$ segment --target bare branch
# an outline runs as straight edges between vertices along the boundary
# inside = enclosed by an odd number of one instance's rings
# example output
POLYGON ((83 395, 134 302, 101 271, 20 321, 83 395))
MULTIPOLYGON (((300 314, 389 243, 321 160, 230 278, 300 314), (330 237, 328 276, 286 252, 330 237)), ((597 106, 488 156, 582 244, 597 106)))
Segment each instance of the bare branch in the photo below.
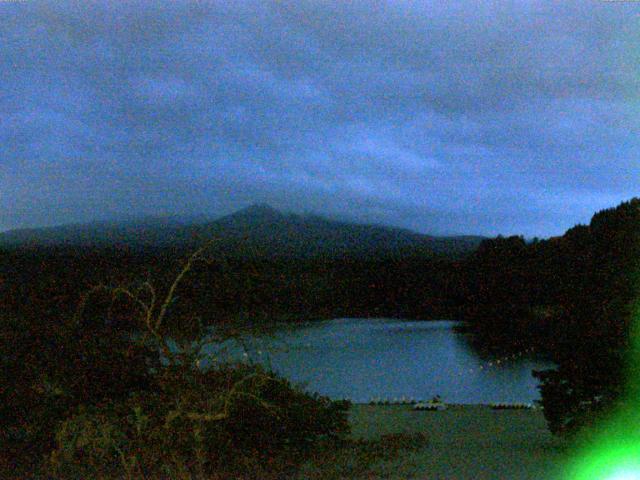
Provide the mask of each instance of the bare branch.
POLYGON ((82 315, 84 312, 87 303, 91 296, 100 291, 109 291, 109 288, 104 284, 100 283, 92 287, 86 292, 82 296, 80 301, 73 316, 73 321, 76 325, 80 323, 82 315))
POLYGON ((205 414, 193 412, 186 413, 186 417, 191 420, 198 421, 204 421, 211 422, 223 420, 229 417, 228 411, 224 411, 215 415, 209 414, 205 414))
POLYGON ((140 300, 138 296, 134 295, 130 290, 124 287, 119 286, 115 287, 111 287, 112 295, 112 303, 116 299, 118 295, 123 295, 127 297, 134 303, 139 306, 145 315, 145 317, 149 317, 151 312, 149 306, 140 300))
POLYGON ((190 271, 194 263, 202 253, 214 243, 218 239, 211 239, 211 240, 194 252, 189 258, 187 262, 174 280, 169 290, 161 307, 160 313, 156 319, 155 326, 155 330, 158 331, 163 321, 169 306, 173 300, 176 289, 183 279, 186 274, 190 271))

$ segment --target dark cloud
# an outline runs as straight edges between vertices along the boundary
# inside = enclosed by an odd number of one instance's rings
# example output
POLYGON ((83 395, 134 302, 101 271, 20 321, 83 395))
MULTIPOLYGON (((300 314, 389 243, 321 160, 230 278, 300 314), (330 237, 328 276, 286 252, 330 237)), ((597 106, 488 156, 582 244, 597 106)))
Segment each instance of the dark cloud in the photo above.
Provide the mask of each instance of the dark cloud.
POLYGON ((578 222, 586 222, 593 212, 637 194, 640 70, 637 40, 640 7, 632 2, 539 2, 523 1, 405 2, 355 1, 201 2, 0 2, 0 229, 152 213, 225 213, 260 200, 290 211, 318 213, 348 219, 398 225, 430 233, 455 233, 556 235, 578 222))

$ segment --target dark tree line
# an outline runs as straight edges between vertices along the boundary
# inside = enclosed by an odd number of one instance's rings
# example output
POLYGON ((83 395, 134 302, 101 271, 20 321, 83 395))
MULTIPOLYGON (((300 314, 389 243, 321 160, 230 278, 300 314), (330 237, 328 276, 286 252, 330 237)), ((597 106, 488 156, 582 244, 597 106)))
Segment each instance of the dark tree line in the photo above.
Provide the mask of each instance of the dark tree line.
POLYGON ((600 413, 608 410, 623 397, 632 338, 633 305, 638 297, 638 276, 640 263, 640 199, 633 199, 616 207, 596 213, 589 224, 573 227, 561 237, 527 243, 520 237, 499 238, 485 241, 466 264, 469 287, 466 305, 466 317, 485 344, 507 347, 535 346, 558 363, 558 369, 535 373, 540 380, 545 414, 553 432, 571 431, 597 418, 600 413))
MULTIPOLYGON (((195 267, 178 292, 175 308, 184 308, 211 324, 239 316, 243 318, 306 319, 336 316, 385 316, 423 319, 458 318, 464 298, 461 261, 424 254, 392 257, 346 257, 272 258, 248 254, 242 256, 220 257, 209 263, 195 267)), ((0 292, 4 309, 20 315, 42 315, 54 324, 56 316, 69 311, 80 296, 98 280, 112 284, 150 276, 168 281, 188 252, 171 250, 138 250, 50 248, 43 249, 11 249, 0 254, 0 292)))

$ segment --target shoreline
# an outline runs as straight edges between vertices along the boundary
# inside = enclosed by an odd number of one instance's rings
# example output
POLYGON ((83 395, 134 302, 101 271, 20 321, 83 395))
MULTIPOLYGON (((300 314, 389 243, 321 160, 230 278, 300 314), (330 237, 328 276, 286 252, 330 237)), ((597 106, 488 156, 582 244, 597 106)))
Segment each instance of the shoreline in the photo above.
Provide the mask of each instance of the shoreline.
MULTIPOLYGON (((541 410, 541 407, 539 407, 533 402, 502 402, 480 403, 451 403, 443 401, 441 403, 448 407, 456 408, 477 407, 490 407, 497 403, 501 403, 510 405, 513 404, 528 404, 532 405, 532 410, 541 410)), ((378 407, 397 406, 401 406, 412 407, 414 403, 401 402, 397 402, 393 403, 385 404, 366 402, 357 402, 351 401, 351 404, 355 406, 374 406, 378 407)), ((424 399, 419 401, 424 402, 424 399)))

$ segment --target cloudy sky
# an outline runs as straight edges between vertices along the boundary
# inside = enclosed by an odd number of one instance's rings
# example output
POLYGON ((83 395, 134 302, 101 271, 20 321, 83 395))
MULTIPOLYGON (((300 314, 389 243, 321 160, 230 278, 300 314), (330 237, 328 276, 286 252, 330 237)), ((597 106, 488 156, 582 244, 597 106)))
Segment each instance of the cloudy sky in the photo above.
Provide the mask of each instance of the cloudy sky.
POLYGON ((172 1, 39 2, 32 0, 0 0, 0 230, 150 214, 225 214, 258 201, 298 213, 311 212, 340 219, 396 225, 427 233, 558 235, 574 224, 588 222, 592 213, 640 194, 640 3, 619 1, 444 0, 425 1, 172 1))

